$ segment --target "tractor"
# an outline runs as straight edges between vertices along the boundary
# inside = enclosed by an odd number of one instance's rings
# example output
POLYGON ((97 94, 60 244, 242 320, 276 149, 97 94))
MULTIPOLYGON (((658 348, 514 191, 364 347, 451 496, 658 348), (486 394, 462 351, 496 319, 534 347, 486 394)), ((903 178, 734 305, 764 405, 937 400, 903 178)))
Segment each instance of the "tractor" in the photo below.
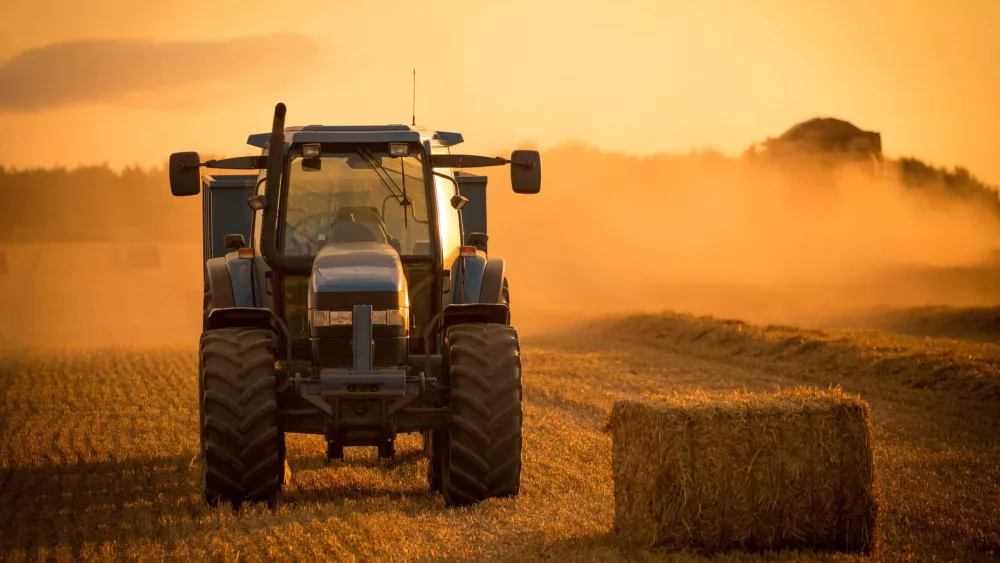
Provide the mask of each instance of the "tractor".
POLYGON ((522 195, 540 192, 541 163, 538 151, 514 150, 510 158, 452 154, 450 149, 464 140, 461 134, 403 125, 285 127, 285 104, 275 106, 271 132, 249 135, 248 144, 261 150, 261 155, 202 161, 196 152, 173 153, 168 164, 173 196, 202 195, 205 289, 198 378, 203 498, 209 505, 263 502, 273 507, 291 477, 284 438, 289 432, 323 435, 329 460, 343 458, 345 447, 376 446, 379 458, 393 458, 398 434, 422 433, 429 488, 443 496, 446 506, 465 506, 491 498, 516 497, 520 489, 522 433, 522 384, 518 334, 511 324, 509 291, 503 258, 487 255, 485 177, 454 169, 509 165, 513 191, 522 195), (251 172, 201 173, 201 168, 251 172))

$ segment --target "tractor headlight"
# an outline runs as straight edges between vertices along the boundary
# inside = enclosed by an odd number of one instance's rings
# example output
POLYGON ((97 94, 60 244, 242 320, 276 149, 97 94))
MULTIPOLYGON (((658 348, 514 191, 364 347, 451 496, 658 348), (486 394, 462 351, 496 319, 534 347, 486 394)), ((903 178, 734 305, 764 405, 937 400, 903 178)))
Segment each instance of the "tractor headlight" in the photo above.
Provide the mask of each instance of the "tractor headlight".
POLYGON ((408 319, 407 309, 392 309, 386 311, 386 324, 392 326, 399 326, 408 327, 408 319))
POLYGON ((336 311, 314 310, 312 313, 312 325, 315 327, 342 326, 348 326, 352 324, 352 311, 336 311))
POLYGON ((302 145, 302 154, 303 158, 307 159, 318 158, 321 156, 322 148, 320 144, 316 143, 317 144, 310 144, 302 145))
POLYGON ((376 310, 372 310, 372 325, 382 325, 408 327, 408 312, 406 308, 400 309, 376 310))
POLYGON ((352 324, 352 319, 353 315, 351 311, 329 311, 329 326, 348 326, 352 324))
MULTIPOLYGON (((317 327, 344 326, 349 326, 353 324, 353 316, 351 311, 336 311, 312 310, 312 326, 317 327)), ((372 310, 371 321, 373 325, 400 326, 406 328, 409 326, 409 317, 407 308, 400 308, 402 309, 372 310)))
POLYGON ((312 313, 312 325, 316 327, 324 327, 329 326, 329 311, 314 310, 312 313))

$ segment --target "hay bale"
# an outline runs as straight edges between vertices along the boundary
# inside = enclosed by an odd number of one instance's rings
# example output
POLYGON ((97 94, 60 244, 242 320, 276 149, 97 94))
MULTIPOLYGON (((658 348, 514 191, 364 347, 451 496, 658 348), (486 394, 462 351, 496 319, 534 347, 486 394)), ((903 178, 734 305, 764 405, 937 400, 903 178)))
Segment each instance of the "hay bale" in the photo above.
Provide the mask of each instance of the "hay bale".
POLYGON ((836 392, 799 389, 769 394, 692 395, 641 401, 616 401, 610 417, 615 503, 614 528, 621 536, 644 545, 710 551, 737 549, 754 551, 801 548, 871 553, 875 540, 875 526, 878 510, 869 406, 863 400, 836 392))

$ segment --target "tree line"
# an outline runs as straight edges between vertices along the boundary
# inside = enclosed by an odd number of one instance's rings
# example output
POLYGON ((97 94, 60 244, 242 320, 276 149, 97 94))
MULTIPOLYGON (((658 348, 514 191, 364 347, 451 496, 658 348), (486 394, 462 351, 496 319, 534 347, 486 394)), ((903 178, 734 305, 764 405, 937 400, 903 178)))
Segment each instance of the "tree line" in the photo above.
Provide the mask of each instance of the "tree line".
MULTIPOLYGON (((132 167, 116 172, 106 165, 73 168, 16 169, 0 167, 0 243, 107 242, 198 243, 201 236, 200 197, 176 198, 170 195, 167 172, 164 167, 143 168, 132 167)), ((997 188, 981 181, 964 168, 943 169, 909 157, 886 163, 896 168, 901 182, 911 189, 927 191, 933 195, 958 199, 993 210, 1000 220, 1000 199, 997 188)), ((642 159, 667 176, 670 168, 690 170, 704 167, 706 155, 691 154, 687 155, 662 155, 642 159)), ((599 173, 624 156, 581 147, 567 149, 581 152, 577 167, 579 174, 599 173)), ((724 160, 735 166, 738 160, 716 154, 710 160, 724 160)))
POLYGON ((0 242, 15 243, 88 242, 195 242, 200 239, 200 201, 196 198, 173 198, 169 191, 166 169, 132 167, 116 172, 106 165, 73 168, 52 168, 17 170, 0 167, 0 242))

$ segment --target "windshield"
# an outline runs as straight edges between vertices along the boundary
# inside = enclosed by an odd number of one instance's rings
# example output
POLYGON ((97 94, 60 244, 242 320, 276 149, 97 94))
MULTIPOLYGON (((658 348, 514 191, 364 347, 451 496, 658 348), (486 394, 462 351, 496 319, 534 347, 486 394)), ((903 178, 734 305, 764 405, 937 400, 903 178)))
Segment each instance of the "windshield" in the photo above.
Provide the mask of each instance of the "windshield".
POLYGON ((357 242, 379 242, 392 245, 401 256, 432 256, 426 186, 420 157, 391 157, 385 152, 371 152, 361 148, 352 152, 326 153, 319 159, 305 160, 299 156, 291 158, 284 232, 284 254, 291 256, 313 256, 326 244, 357 242), (317 160, 320 165, 320 170, 311 170, 317 160))

